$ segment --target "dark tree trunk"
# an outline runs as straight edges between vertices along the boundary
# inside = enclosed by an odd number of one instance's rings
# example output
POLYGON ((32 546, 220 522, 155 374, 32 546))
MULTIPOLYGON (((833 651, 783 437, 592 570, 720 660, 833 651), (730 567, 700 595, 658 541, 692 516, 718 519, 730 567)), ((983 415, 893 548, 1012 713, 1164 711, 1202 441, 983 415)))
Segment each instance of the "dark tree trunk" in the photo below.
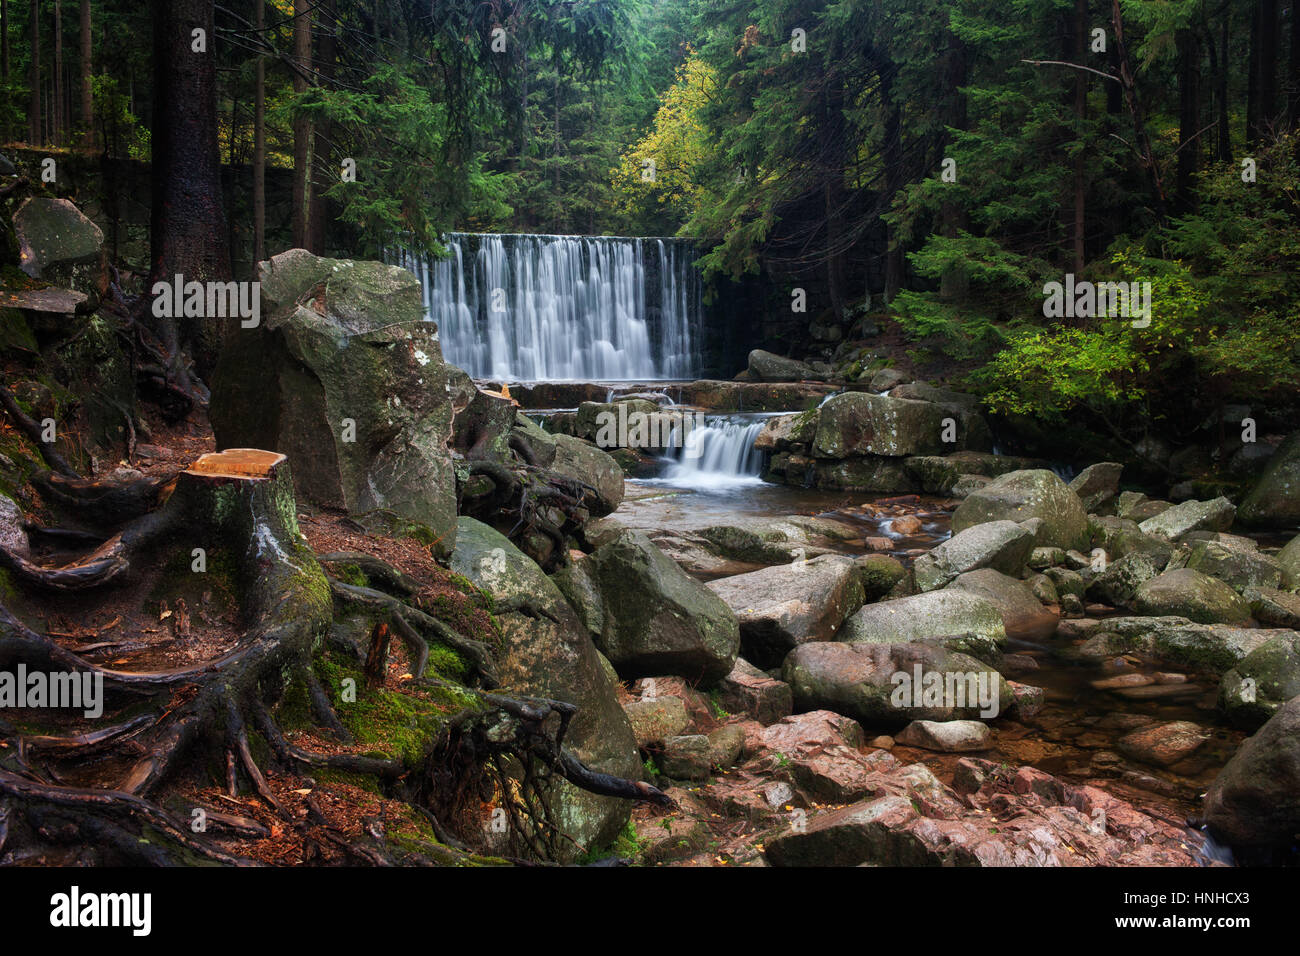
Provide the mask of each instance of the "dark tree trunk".
POLYGON ((94 133, 93 101, 91 80, 92 72, 92 28, 90 0, 80 0, 80 26, 79 30, 80 52, 80 74, 81 120, 85 133, 85 142, 87 146, 93 146, 95 138, 94 133))
POLYGON ((1258 115, 1258 137, 1265 138, 1276 129, 1279 117, 1278 102, 1278 79, 1277 72, 1279 41, 1278 18, 1278 0, 1259 0, 1260 22, 1257 88, 1259 102, 1258 115))
MULTIPOLYGON (((332 186, 337 173, 330 159, 329 143, 333 134, 332 125, 327 121, 321 121, 316 125, 312 155, 312 179, 309 214, 309 250, 318 255, 325 255, 327 224, 330 218, 326 213, 328 201, 323 193, 332 186)), ((334 78, 337 49, 335 0, 322 0, 316 6, 321 27, 318 31, 318 69, 320 83, 328 87, 334 78)))
POLYGON ((1292 0, 1290 11, 1291 28, 1289 58, 1289 114, 1292 129, 1300 129, 1300 0, 1292 0))
POLYGON ((60 0, 54 0, 53 94, 51 115, 52 141, 56 144, 61 144, 63 139, 64 119, 63 75, 63 63, 61 5, 60 0))
MULTIPOLYGON (((1074 164, 1072 243, 1074 272, 1081 275, 1086 261, 1086 150, 1078 150, 1074 164)), ((1088 48, 1088 0, 1075 0, 1074 30, 1076 62, 1082 65, 1087 62, 1088 48)), ((1074 101, 1077 135, 1083 136, 1087 117, 1088 73, 1077 69, 1075 79, 1074 101)))
POLYGON ((29 138, 31 145, 39 146, 42 142, 40 47, 40 7, 39 0, 31 0, 29 29, 31 54, 30 63, 29 138))
POLYGON ((1191 29, 1177 30, 1176 39, 1178 62, 1180 114, 1180 128, 1176 191, 1178 205, 1185 211, 1193 202, 1193 180, 1198 167, 1199 145, 1196 138, 1200 121, 1199 112, 1199 46, 1191 29))
MULTIPOLYGON (((222 193, 218 138, 213 0, 153 0, 154 57, 153 174, 150 287, 157 281, 171 282, 178 273, 186 281, 227 281, 232 277, 222 193), (209 42, 205 53, 193 53, 191 30, 203 27, 209 42)), ((173 362, 178 384, 188 385, 188 376, 181 374, 180 345, 189 344, 200 375, 207 378, 214 366, 220 338, 215 325, 221 319, 181 320, 187 333, 182 341, 178 320, 159 319, 158 331, 173 362)))
POLYGON ((1230 7, 1225 6, 1220 31, 1217 64, 1214 60, 1214 44, 1212 40, 1208 45, 1212 59, 1212 69, 1215 75, 1216 91, 1215 97, 1217 140, 1217 157, 1222 163, 1231 160, 1231 133, 1228 98, 1229 94, 1228 76, 1229 66, 1230 7))
MULTIPOLYGON (((886 112, 883 141, 885 187, 887 195, 895 196, 902 187, 904 178, 902 148, 902 126, 901 109, 892 99, 892 75, 893 63, 881 67, 880 85, 883 108, 886 112)), ((885 299, 891 302, 903 285, 904 263, 903 250, 891 228, 885 266, 885 299)))
POLYGON ((1246 140, 1247 148, 1253 148, 1258 141, 1260 122, 1260 102, 1259 77, 1261 9, 1263 0, 1256 0, 1251 9, 1250 43, 1247 73, 1246 140))
MULTIPOLYGON (((311 122, 304 117, 294 119, 293 128, 292 231, 294 247, 306 248, 309 242, 308 229, 307 187, 310 162, 311 122)), ((308 85, 306 72, 310 69, 311 47, 311 26, 310 13, 312 6, 310 0, 295 0, 293 37, 294 43, 293 59, 298 69, 293 72, 293 88, 296 95, 305 92, 308 85)))
MULTIPOLYGON (((265 173, 266 159, 265 136, 265 55, 259 54, 256 59, 254 132, 253 183, 254 250, 254 273, 258 263, 266 259, 265 234, 265 173)), ((256 26, 260 36, 265 25, 265 0, 255 0, 256 12, 256 26)))

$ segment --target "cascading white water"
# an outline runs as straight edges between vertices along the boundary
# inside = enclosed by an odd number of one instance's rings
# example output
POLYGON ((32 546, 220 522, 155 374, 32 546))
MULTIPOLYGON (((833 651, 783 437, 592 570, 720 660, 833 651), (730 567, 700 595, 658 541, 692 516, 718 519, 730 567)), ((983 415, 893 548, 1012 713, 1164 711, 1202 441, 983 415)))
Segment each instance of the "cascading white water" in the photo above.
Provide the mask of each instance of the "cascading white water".
POLYGON ((763 427, 763 420, 746 417, 709 417, 704 425, 693 429, 681 447, 674 450, 674 461, 667 467, 660 480, 668 484, 697 488, 760 483, 763 464, 763 454, 754 448, 754 442, 763 427))
POLYGON ((628 238, 530 235, 450 234, 442 240, 452 253, 448 258, 424 261, 403 253, 400 262, 421 280, 427 317, 438 323, 444 357, 474 377, 509 381, 642 380, 691 378, 700 366, 698 325, 699 285, 689 244, 673 240, 628 238), (647 286, 647 266, 658 274, 658 282, 647 286))

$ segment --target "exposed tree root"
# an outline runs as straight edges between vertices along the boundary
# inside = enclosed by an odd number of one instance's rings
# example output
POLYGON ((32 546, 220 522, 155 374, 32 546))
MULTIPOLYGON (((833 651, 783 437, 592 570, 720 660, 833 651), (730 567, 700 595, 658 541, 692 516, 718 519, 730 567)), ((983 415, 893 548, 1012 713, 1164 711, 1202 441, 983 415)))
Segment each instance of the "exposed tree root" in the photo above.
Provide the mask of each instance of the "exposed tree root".
MULTIPOLYGON (((297 530, 291 483, 281 455, 271 457, 265 477, 197 465, 181 474, 169 498, 160 484, 116 486, 61 477, 49 484, 99 518, 128 514, 126 526, 86 558, 58 570, 9 563, 23 587, 80 590, 104 584, 129 569, 131 555, 150 549, 151 556, 221 543, 237 564, 245 633, 238 643, 211 659, 185 666, 137 672, 100 666, 37 631, 0 604, 0 666, 23 663, 30 669, 93 675, 104 680, 107 726, 65 734, 27 732, 0 720, 0 856, 84 862, 171 865, 204 862, 238 865, 250 862, 215 843, 220 832, 246 835, 267 830, 259 822, 214 811, 214 833, 197 832, 162 805, 164 789, 188 773, 215 766, 226 794, 250 791, 271 813, 303 835, 304 852, 378 866, 398 862, 381 841, 359 840, 332 827, 312 803, 306 820, 293 816, 255 757, 250 727, 265 741, 275 766, 290 772, 330 769, 375 778, 387 793, 420 808, 444 843, 454 848, 473 847, 472 828, 462 825, 474 797, 499 800, 508 808, 519 856, 553 860, 564 837, 552 817, 550 785, 557 777, 597 794, 664 803, 668 798, 652 787, 592 771, 563 746, 575 706, 563 702, 480 692, 477 702, 448 720, 446 731, 422 758, 390 758, 348 753, 313 753, 287 740, 271 711, 293 684, 304 686, 316 723, 344 742, 352 739, 312 666, 338 607, 358 609, 388 623, 409 652, 414 686, 464 690, 424 675, 431 640, 453 649, 467 661, 481 687, 499 686, 492 649, 402 600, 418 597, 419 585, 381 560, 348 554, 325 557, 363 565, 368 576, 403 596, 327 579, 297 530), (102 788, 71 785, 68 769, 103 768, 102 788), (166 500, 154 511, 138 511, 149 498, 166 500)), ((54 532, 82 542, 80 533, 54 532)))

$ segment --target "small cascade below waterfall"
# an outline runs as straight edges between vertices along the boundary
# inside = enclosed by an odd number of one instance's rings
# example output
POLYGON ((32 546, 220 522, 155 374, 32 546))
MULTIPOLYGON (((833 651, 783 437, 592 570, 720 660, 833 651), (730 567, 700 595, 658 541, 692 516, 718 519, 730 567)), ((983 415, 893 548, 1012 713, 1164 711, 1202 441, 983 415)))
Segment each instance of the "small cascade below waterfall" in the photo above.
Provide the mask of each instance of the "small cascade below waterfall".
POLYGON ((441 240, 451 253, 448 258, 423 260, 403 253, 398 260, 421 280, 427 317, 438 324, 444 358, 476 378, 509 381, 591 381, 670 380, 694 377, 701 366, 700 285, 691 244, 681 240, 510 234, 450 234, 441 240))
POLYGON ((660 480, 673 485, 696 488, 724 486, 730 484, 751 484, 761 482, 764 454, 753 447, 768 415, 707 416, 704 425, 693 429, 682 447, 673 450, 674 459, 660 480))

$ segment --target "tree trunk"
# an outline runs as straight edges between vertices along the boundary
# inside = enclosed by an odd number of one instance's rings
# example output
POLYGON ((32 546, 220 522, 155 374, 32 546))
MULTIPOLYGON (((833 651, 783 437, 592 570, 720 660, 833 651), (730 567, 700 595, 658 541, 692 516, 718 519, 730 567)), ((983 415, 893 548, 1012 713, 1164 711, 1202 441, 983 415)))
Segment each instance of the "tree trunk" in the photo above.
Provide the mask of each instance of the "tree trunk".
POLYGON ((61 8, 60 0, 54 0, 54 37, 53 90, 51 118, 52 128, 52 141, 56 144, 62 144, 64 125, 63 67, 61 8))
MULTIPOLYGON (((254 273, 256 273, 257 264, 266 259, 265 232, 265 173, 266 159, 265 136, 265 55, 259 53, 256 60, 255 77, 254 150, 253 163, 254 273)), ((260 36, 265 26, 265 0, 255 0, 256 12, 256 26, 260 36)))
POLYGON ((92 77, 92 28, 90 0, 80 0, 80 76, 81 98, 81 121, 85 131, 85 146, 93 147, 95 140, 91 75, 92 77))
POLYGON ((1295 130, 1300 129, 1300 0, 1292 0, 1290 14, 1291 25, 1289 67, 1289 84, 1290 88, 1289 109, 1291 128, 1295 130))
POLYGON ((1208 45, 1212 59, 1212 69, 1215 76, 1216 88, 1217 158, 1222 162, 1231 161, 1231 134, 1228 99, 1229 94, 1228 79, 1229 64, 1230 8, 1225 8, 1220 30, 1218 63, 1214 62, 1214 44, 1212 40, 1208 45))
POLYGON ((1277 96, 1278 92, 1277 71, 1279 40, 1277 0, 1259 0, 1260 24, 1257 89, 1259 102, 1257 118, 1258 124, 1258 135, 1262 138, 1269 136, 1275 131, 1279 116, 1277 96))
MULTIPOLYGON (((213 0, 153 0, 155 98, 152 129, 153 152, 150 289, 155 281, 171 282, 178 273, 185 282, 229 281, 231 268, 222 193, 218 138, 213 0), (192 29, 204 28, 209 43, 205 54, 191 51, 192 29)), ((181 320, 200 375, 207 377, 214 367, 220 340, 214 318, 181 320)), ((183 389, 191 383, 180 361, 181 338, 177 319, 160 319, 159 332, 174 367, 170 370, 183 389)))
MULTIPOLYGON (((901 108, 892 101, 892 77, 893 63, 883 66, 879 75, 882 105, 886 113, 883 141, 885 190, 889 196, 896 196, 902 187, 904 179, 902 147, 902 133, 901 108)), ((885 265, 885 300, 890 303, 902 287, 904 270, 903 250, 897 239, 896 231, 891 227, 885 265)))
MULTIPOLYGON (((1086 150, 1078 150, 1074 163, 1073 216, 1072 232, 1073 268, 1076 274, 1082 274, 1086 261, 1086 171, 1085 160, 1086 150)), ((1075 19, 1074 28, 1076 63, 1083 64, 1087 63, 1088 47, 1088 0, 1075 0, 1075 19)), ((1074 103, 1077 135, 1084 135, 1083 127, 1087 119, 1088 74, 1082 70, 1077 70, 1075 78, 1074 103)))
POLYGON ((29 137, 30 145, 37 146, 42 144, 41 87, 40 54, 40 7, 39 0, 30 0, 30 21, 29 25, 31 57, 30 62, 29 137))
POLYGON ((0 80, 7 84, 9 79, 10 67, 10 56, 8 36, 8 27, 7 0, 0 0, 0 80))
MULTIPOLYGON (((310 144, 312 129, 310 121, 303 116, 293 121, 294 148, 292 190, 292 222, 293 246, 306 249, 309 241, 308 230, 307 184, 310 164, 310 144)), ((293 75, 293 87, 295 94, 303 94, 307 88, 306 71, 310 70, 311 48, 311 26, 310 13, 312 5, 310 0, 294 0, 294 23, 293 32, 294 48, 293 59, 298 68, 293 75)))
POLYGON ((1199 46, 1191 29, 1177 30, 1176 39, 1179 83, 1180 126, 1176 189, 1177 202, 1181 209, 1188 210, 1193 203, 1193 180, 1198 167, 1199 145, 1195 139, 1200 122, 1199 109, 1199 46))
MULTIPOLYGON (((333 134, 332 123, 323 121, 316 125, 312 163, 312 182, 308 220, 309 226, 309 250, 318 255, 325 255, 327 224, 329 220, 326 210, 328 201, 323 193, 332 186, 336 170, 328 158, 330 154, 329 144, 333 134)), ((335 0, 320 0, 316 6, 322 28, 318 32, 318 71, 321 83, 328 88, 334 77, 337 48, 335 0)))
POLYGON ((1258 141, 1260 121, 1259 61, 1260 57, 1260 32, 1262 0, 1256 0, 1251 9, 1251 20, 1249 54, 1247 73, 1246 140, 1247 149, 1252 149, 1258 141))

